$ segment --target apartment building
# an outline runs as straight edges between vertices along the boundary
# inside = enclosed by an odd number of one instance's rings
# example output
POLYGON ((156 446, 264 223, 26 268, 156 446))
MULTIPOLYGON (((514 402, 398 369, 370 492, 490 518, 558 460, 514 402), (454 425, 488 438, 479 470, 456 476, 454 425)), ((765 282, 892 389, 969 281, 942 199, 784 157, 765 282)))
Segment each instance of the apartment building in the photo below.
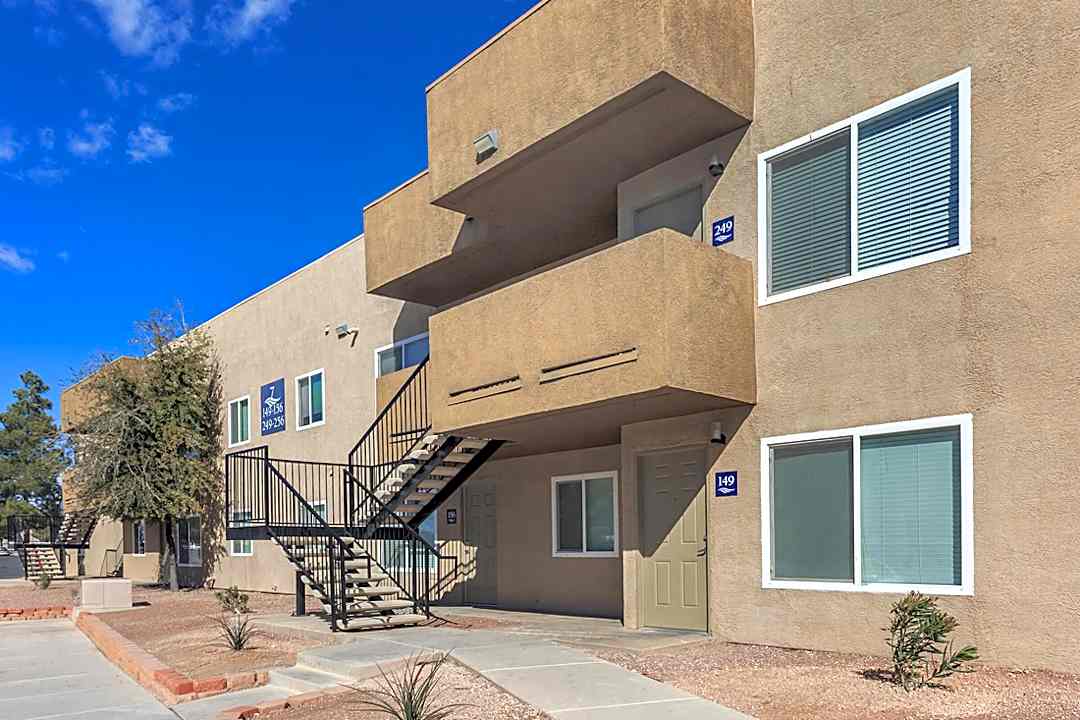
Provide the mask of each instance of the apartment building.
MULTIPOLYGON (((223 365, 224 397, 223 436, 228 453, 264 445, 272 457, 299 458, 339 464, 376 414, 375 379, 378 373, 394 372, 425 357, 428 307, 366 294, 362 287, 365 247, 361 235, 198 326, 211 337, 223 365)), ((278 547, 268 540, 225 540, 220 530, 223 518, 181 518, 175 531, 181 584, 195 587, 209 582, 221 588, 234 585, 254 591, 294 592, 296 573, 278 547)), ((158 582, 165 543, 162 524, 151 521, 119 521, 102 518, 97 523, 81 563, 83 574, 104 576, 119 573, 135 581, 158 582)), ((64 432, 78 432, 78 423, 90 410, 91 399, 78 384, 61 395, 61 424, 64 432)), ((72 487, 65 486, 65 510, 71 513, 80 509, 72 487)), ((326 513, 328 498, 310 497, 314 511, 326 513)), ((72 575, 79 566, 76 551, 70 549, 67 567, 72 575)))
POLYGON ((1080 420, 1076 397, 1080 203, 1075 4, 955 3, 854 4, 832 0, 544 0, 426 88, 429 168, 364 208, 366 292, 396 303, 373 315, 371 335, 406 340, 428 328, 425 345, 386 351, 384 373, 373 370, 374 347, 356 350, 332 331, 350 304, 377 303, 349 283, 319 283, 319 319, 287 313, 251 328, 245 305, 208 324, 247 371, 230 387, 230 412, 251 413, 264 385, 283 377, 286 405, 299 409, 325 367, 325 427, 254 437, 227 457, 227 536, 236 547, 266 547, 266 564, 227 557, 220 570, 246 587, 279 589, 297 569, 339 625, 360 611, 409 623, 434 600, 621 618, 625 626, 701 630, 731 641, 879 653, 889 605, 910 589, 940 596, 987 661, 1080 671, 1079 485, 1070 472, 1080 461, 1071 430, 1080 420), (320 510, 317 486, 292 463, 307 459, 345 478, 320 510), (395 315, 402 308, 425 308, 408 324, 395 315), (435 518, 437 544, 419 537, 435 518), (333 432, 330 454, 314 438, 333 432))

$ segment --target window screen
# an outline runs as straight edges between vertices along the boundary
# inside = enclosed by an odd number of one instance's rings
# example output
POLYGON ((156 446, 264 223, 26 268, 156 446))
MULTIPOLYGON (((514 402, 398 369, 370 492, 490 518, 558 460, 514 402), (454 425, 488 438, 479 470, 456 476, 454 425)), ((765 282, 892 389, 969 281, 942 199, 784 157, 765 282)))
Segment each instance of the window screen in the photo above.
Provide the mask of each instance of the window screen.
POLYGON ((557 547, 560 552, 579 552, 583 550, 582 543, 583 536, 582 531, 582 485, 579 481, 557 482, 557 547))
POLYGON ((848 275, 851 269, 850 226, 850 132, 844 130, 768 162, 768 291, 778 293, 848 275))
POLYGON ((849 438, 839 441, 816 442, 772 447, 772 488, 773 578, 791 580, 854 581, 852 444, 849 438))

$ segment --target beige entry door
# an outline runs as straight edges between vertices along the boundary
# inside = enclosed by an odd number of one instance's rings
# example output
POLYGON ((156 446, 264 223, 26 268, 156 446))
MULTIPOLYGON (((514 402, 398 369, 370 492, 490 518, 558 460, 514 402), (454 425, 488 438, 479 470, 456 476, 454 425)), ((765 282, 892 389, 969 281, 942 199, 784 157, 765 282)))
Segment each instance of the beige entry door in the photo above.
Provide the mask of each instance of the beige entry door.
POLYGON ((640 580, 644 626, 707 631, 707 585, 705 467, 704 449, 692 449, 649 454, 639 459, 640 524, 642 561, 640 580))
POLYGON ((480 480, 474 478, 464 485, 465 504, 464 530, 466 549, 472 560, 471 576, 466 585, 465 598, 467 603, 483 605, 493 605, 497 603, 497 551, 496 490, 494 480, 480 480))

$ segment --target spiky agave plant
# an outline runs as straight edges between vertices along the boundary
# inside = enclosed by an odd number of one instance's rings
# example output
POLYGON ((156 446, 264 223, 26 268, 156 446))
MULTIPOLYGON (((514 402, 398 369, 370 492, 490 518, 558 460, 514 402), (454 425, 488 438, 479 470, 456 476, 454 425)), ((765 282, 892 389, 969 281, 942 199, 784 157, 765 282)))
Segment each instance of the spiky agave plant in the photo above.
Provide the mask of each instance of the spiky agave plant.
POLYGON ((438 687, 443 667, 449 657, 449 652, 427 661, 419 654, 412 656, 405 661, 399 671, 387 673, 380 667, 379 688, 361 691, 363 695, 362 705, 369 710, 387 715, 398 720, 447 720, 458 710, 469 706, 465 704, 440 704, 438 687))
POLYGON ((235 651, 245 650, 257 633, 256 628, 252 625, 250 617, 237 613, 221 615, 216 620, 219 631, 219 636, 229 648, 235 651))

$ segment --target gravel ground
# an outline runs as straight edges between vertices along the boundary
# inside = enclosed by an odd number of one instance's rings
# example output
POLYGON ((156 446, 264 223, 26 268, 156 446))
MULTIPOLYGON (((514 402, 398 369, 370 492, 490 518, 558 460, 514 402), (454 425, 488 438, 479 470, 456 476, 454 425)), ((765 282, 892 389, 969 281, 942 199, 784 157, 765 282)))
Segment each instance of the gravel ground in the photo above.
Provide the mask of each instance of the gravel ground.
MULTIPOLYGON (((448 663, 442 671, 437 698, 438 705, 462 703, 467 706, 458 709, 449 716, 451 720, 547 720, 549 716, 515 698, 465 667, 448 663)), ((362 690, 378 687, 378 680, 369 680, 357 686, 358 692, 332 697, 325 700, 271 714, 272 720, 385 720, 388 716, 364 709, 362 690)))
MULTIPOLYGON (((238 653, 225 647, 219 637, 215 619, 220 616, 220 605, 211 590, 186 590, 175 593, 155 588, 135 588, 132 601, 149 605, 128 611, 98 615, 102 620, 166 664, 193 678, 215 677, 226 673, 294 665, 297 651, 332 642, 329 636, 324 640, 259 631, 249 648, 238 653)), ((289 613, 294 607, 294 597, 283 595, 249 593, 249 603, 254 615, 289 613)))
POLYGON ((9 608, 28 608, 52 606, 74 606, 80 583, 76 581, 53 581, 47 590, 39 590, 31 582, 19 581, 0 585, 0 607, 9 608))
POLYGON ((718 641, 705 642, 645 653, 622 651, 600 651, 595 654, 632 670, 764 720, 820 719, 853 720, 1080 720, 1080 676, 979 666, 976 672, 946 680, 946 687, 907 694, 882 680, 883 659, 876 657, 731 644, 718 641))

